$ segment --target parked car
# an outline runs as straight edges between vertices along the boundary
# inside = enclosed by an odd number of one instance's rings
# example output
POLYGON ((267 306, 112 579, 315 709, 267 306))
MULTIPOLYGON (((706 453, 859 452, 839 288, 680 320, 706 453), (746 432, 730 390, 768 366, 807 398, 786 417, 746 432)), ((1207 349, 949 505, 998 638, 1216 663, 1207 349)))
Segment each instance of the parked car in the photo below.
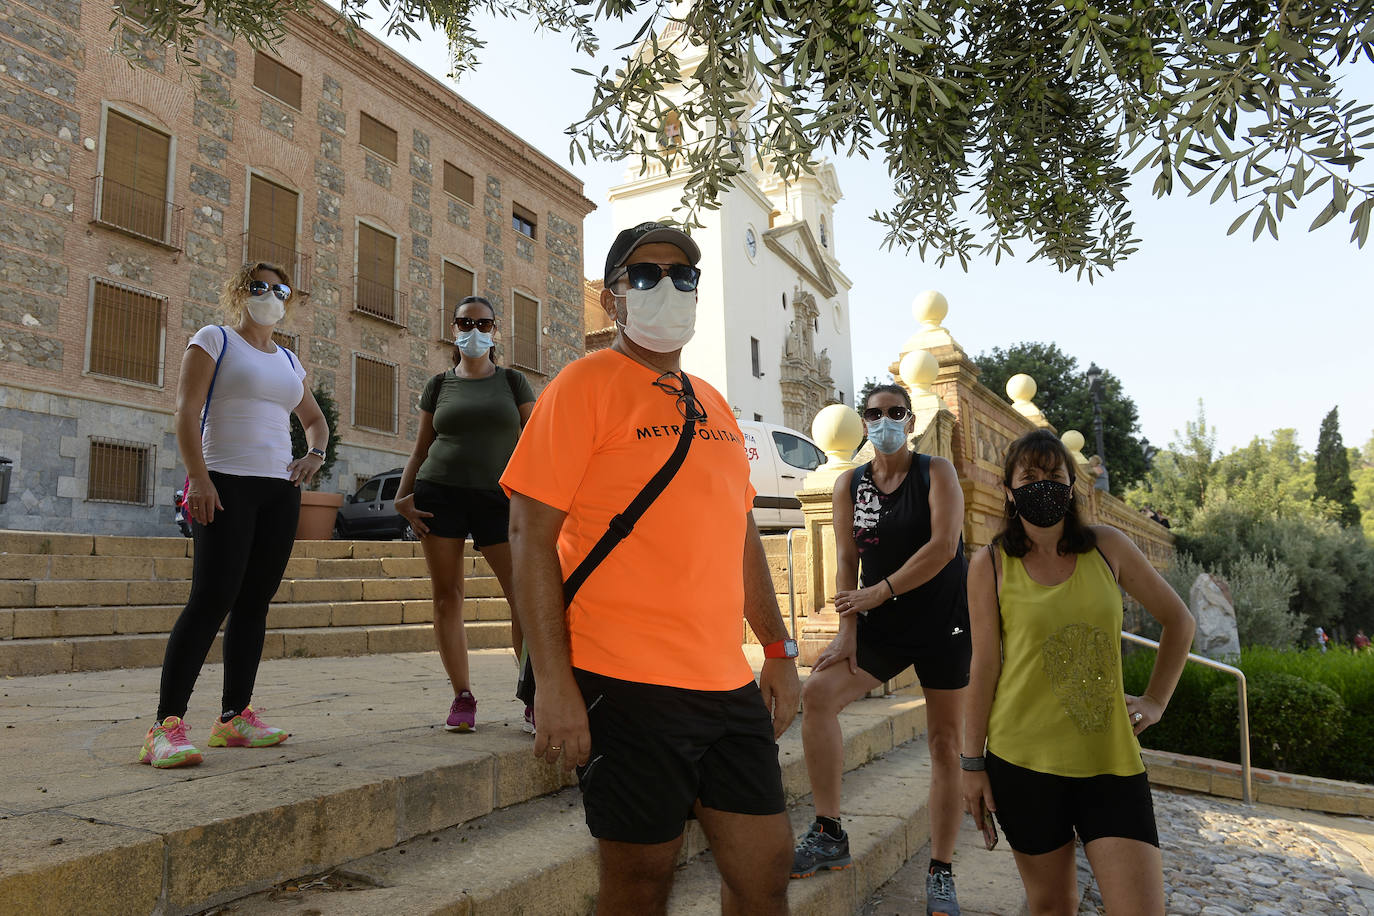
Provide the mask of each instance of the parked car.
POLYGON ((405 518, 394 509, 394 501, 404 469, 399 467, 370 477, 355 493, 345 495, 344 504, 339 508, 334 529, 335 538, 343 539, 394 539, 415 540, 416 537, 405 518))
POLYGON ((795 495, 807 473, 825 463, 826 455, 815 443, 802 433, 783 426, 754 421, 741 421, 739 425, 744 436, 746 452, 750 462, 751 482, 755 490, 754 517, 760 530, 775 530, 800 527, 804 524, 800 501, 795 495))

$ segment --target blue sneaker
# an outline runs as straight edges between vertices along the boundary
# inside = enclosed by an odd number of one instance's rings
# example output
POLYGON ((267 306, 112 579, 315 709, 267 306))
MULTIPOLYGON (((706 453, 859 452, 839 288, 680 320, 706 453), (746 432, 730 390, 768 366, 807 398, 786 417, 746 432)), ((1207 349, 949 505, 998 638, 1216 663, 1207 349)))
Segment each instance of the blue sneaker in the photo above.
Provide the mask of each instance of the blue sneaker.
POLYGON ((804 878, 812 876, 821 869, 842 870, 852 866, 847 833, 837 838, 826 833, 819 822, 815 822, 799 841, 794 851, 794 861, 790 876, 794 878, 804 878))
POLYGON ((952 872, 937 868, 928 871, 926 882, 927 916, 960 916, 960 908, 957 901, 952 872))

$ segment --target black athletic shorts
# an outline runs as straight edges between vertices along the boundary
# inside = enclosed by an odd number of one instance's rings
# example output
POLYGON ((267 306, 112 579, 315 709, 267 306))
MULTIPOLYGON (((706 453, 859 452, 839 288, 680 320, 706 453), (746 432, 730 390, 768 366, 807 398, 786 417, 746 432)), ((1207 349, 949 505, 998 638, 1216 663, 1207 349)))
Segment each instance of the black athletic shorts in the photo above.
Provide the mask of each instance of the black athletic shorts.
POLYGON ((859 668, 881 681, 888 681, 910 666, 914 666, 920 685, 926 689, 958 689, 969 685, 972 640, 966 630, 950 637, 936 650, 913 654, 884 645, 866 633, 862 621, 857 629, 856 662, 859 668))
POLYGON ((509 541, 509 500, 501 489, 454 487, 417 479, 414 485, 414 504, 417 509, 433 513, 433 517, 423 519, 431 534, 447 538, 464 539, 470 536, 477 548, 509 541))
POLYGON ((1134 839, 1159 847, 1150 786, 1146 772, 1131 776, 1103 775, 1088 777, 1064 777, 1023 768, 986 753, 986 768, 997 810, 996 816, 1012 850, 1033 856, 1053 851, 1072 841, 1076 832, 1084 844, 1103 837, 1134 839))
POLYGON ((589 832, 598 839, 645 844, 665 843, 680 835, 697 799, 704 807, 748 815, 773 815, 785 811, 785 799, 771 717, 754 682, 732 691, 701 691, 621 680, 574 668, 574 674, 587 705, 592 747, 589 762, 577 771, 589 832))

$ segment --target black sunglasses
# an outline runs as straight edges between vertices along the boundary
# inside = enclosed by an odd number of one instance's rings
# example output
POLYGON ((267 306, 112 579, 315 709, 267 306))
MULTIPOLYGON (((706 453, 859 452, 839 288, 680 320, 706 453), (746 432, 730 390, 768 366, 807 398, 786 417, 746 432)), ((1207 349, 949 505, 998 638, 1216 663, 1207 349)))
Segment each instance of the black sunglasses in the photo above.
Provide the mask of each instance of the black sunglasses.
POLYGON ((264 281, 254 280, 248 284, 248 290, 251 296, 259 296, 265 293, 270 289, 275 296, 281 301, 285 301, 290 297, 292 292, 291 287, 285 284, 269 284, 264 281))
POLYGON ((682 386, 678 375, 672 371, 661 374, 653 384, 661 390, 676 398, 676 406, 684 420, 695 420, 699 422, 707 421, 707 415, 694 395, 687 393, 682 386))
POLYGON ((484 332, 489 332, 495 327, 495 320, 492 318, 481 318, 455 317, 454 322, 455 326, 461 331, 467 332, 475 329, 484 332))
POLYGON ((874 407, 867 407, 862 414, 864 420, 868 422, 876 422, 884 415, 896 421, 904 421, 912 412, 904 405, 897 405, 886 408, 885 412, 882 408, 874 407))
POLYGON ((641 291, 654 288, 661 280, 665 273, 672 281, 675 288, 684 292, 696 290, 701 273, 700 269, 693 266, 677 264, 665 266, 646 262, 627 265, 624 272, 633 288, 641 291))

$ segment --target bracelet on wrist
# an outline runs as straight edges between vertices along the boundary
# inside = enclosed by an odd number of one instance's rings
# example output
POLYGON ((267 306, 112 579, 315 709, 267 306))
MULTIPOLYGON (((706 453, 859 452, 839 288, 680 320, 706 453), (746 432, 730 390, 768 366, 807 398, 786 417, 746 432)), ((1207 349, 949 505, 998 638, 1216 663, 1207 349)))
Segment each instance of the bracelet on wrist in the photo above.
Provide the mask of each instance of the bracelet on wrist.
POLYGON ((966 771, 984 771, 986 768, 986 757, 981 755, 972 757, 966 757, 960 753, 960 769, 966 771))
POLYGON ((326 457, 326 453, 321 449, 317 447, 310 447, 307 452, 307 456, 314 456, 324 460, 326 457))
POLYGON ((894 598, 896 597, 895 589, 892 585, 888 577, 884 577, 883 581, 889 589, 891 597, 894 598))

